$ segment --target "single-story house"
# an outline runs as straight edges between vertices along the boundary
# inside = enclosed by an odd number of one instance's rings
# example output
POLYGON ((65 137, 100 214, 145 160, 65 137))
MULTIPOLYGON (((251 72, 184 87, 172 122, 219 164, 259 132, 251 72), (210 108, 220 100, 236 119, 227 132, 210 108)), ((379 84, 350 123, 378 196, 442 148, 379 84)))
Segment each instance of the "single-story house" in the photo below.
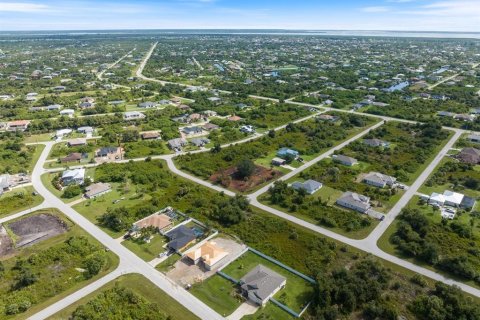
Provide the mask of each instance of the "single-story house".
POLYGON ((463 201, 464 195, 462 194, 447 190, 442 194, 436 193, 432 193, 428 201, 429 204, 434 204, 440 206, 445 206, 443 205, 454 207, 459 207, 463 201))
POLYGON ((141 138, 144 140, 148 140, 159 139, 160 137, 160 133, 157 131, 148 131, 150 132, 145 132, 141 133, 141 138))
POLYGON ((168 141, 167 143, 170 149, 175 150, 181 150, 181 148, 187 145, 187 140, 186 140, 182 138, 176 138, 168 141))
POLYGON ((77 184, 75 185, 80 185, 84 183, 85 171, 85 169, 81 168, 82 169, 65 170, 62 174, 61 180, 63 185, 65 186, 72 185, 77 184))
POLYGON ((235 116, 228 117, 227 120, 235 122, 241 121, 242 119, 241 117, 234 115, 235 116))
POLYGON ((211 142, 210 141, 208 138, 194 138, 190 140, 190 142, 191 144, 197 147, 202 147, 211 142))
POLYGON ((23 131, 27 130, 28 126, 29 126, 30 122, 29 120, 18 120, 16 121, 12 121, 7 123, 7 130, 10 131, 23 131))
POLYGON ((193 127, 186 127, 182 129, 183 130, 181 131, 187 135, 198 135, 203 133, 203 129, 201 127, 195 126, 193 127))
POLYGON ((347 191, 338 199, 337 198, 336 204, 340 206, 348 208, 362 213, 366 213, 371 207, 370 202, 370 198, 353 192, 347 191))
POLYGON ((195 242, 197 238, 194 231, 190 228, 189 228, 184 225, 181 225, 165 234, 165 236, 171 241, 167 245, 170 249, 175 251, 180 252, 191 244, 195 242))
POLYGON ((124 120, 134 120, 143 119, 147 116, 141 112, 137 111, 129 111, 124 113, 124 120))
POLYGON ((286 160, 281 158, 276 157, 272 159, 271 164, 277 166, 281 166, 286 164, 286 160))
POLYGON ((332 155, 333 162, 334 161, 340 163, 347 166, 352 166, 358 164, 358 160, 354 158, 342 155, 332 155))
POLYGON ((228 252, 217 246, 215 242, 211 241, 208 241, 199 247, 186 253, 185 256, 189 259, 195 264, 202 263, 207 270, 212 270, 222 259, 228 255, 228 252))
POLYGON ((258 265, 244 276, 240 280, 240 284, 243 295, 251 301, 263 307, 269 300, 272 297, 280 290, 286 286, 286 278, 271 270, 262 265, 258 265))
POLYGON ((383 188, 386 186, 392 187, 394 186, 396 182, 396 178, 391 176, 386 175, 376 172, 370 172, 363 178, 363 182, 365 182, 365 183, 376 187, 383 188))
POLYGON ((276 152, 277 157, 283 158, 283 159, 291 157, 293 158, 297 158, 299 156, 299 152, 295 150, 287 148, 281 148, 276 152))
POLYGON ((96 157, 106 157, 110 155, 118 154, 121 155, 122 153, 122 148, 116 147, 102 147, 96 151, 96 157))
POLYGON ((65 157, 60 159, 61 162, 64 163, 73 162, 77 161, 78 162, 82 161, 84 159, 88 159, 88 154, 75 152, 76 153, 71 153, 65 157))
POLYGON ((467 138, 467 139, 472 142, 479 143, 480 141, 480 135, 474 134, 470 134, 472 135, 468 135, 467 138))
POLYGON ((134 225, 137 229, 141 229, 149 227, 154 227, 158 232, 162 233, 172 227, 173 225, 172 219, 167 215, 162 213, 160 214, 157 212, 141 220, 137 221, 134 225))
POLYGON ((75 110, 71 109, 64 109, 59 112, 59 114, 62 116, 67 116, 71 117, 75 114, 75 110))
POLYGON ((145 101, 147 102, 142 102, 138 104, 138 107, 140 108, 144 108, 146 109, 151 108, 155 108, 159 105, 157 103, 149 101, 145 101))
POLYGON ((90 199, 92 199, 107 193, 111 191, 112 189, 110 184, 108 183, 96 183, 86 187, 86 189, 85 198, 90 199))
POLYGON ((72 133, 74 131, 71 129, 67 128, 65 129, 61 129, 56 131, 55 137, 58 139, 62 139, 63 137, 68 135, 72 133))
POLYGON ((67 143, 69 147, 82 146, 87 144, 87 140, 84 138, 76 138, 71 140, 67 143))
POLYGON ((336 122, 339 118, 338 116, 335 116, 327 114, 322 114, 315 117, 318 119, 324 121, 336 122))
POLYGON ((293 183, 292 183, 291 187, 297 191, 301 189, 305 190, 310 195, 314 193, 323 187, 323 184, 317 181, 310 179, 302 183, 297 181, 293 183))
POLYGON ((248 133, 248 134, 255 133, 255 128, 251 125, 245 125, 240 128, 240 130, 241 132, 248 133))
POLYGON ((87 134, 92 134, 94 132, 94 128, 89 126, 82 126, 84 127, 80 127, 76 130, 80 133, 87 134))
POLYGON ((219 130, 217 129, 221 128, 217 125, 212 123, 205 123, 207 124, 203 125, 203 129, 207 131, 219 130))
POLYGON ((462 162, 470 164, 476 164, 480 163, 480 150, 475 148, 472 148, 468 147, 470 148, 465 148, 461 150, 461 151, 456 157, 462 162))
POLYGON ((373 138, 375 139, 365 139, 363 140, 364 144, 365 144, 372 147, 389 147, 390 143, 379 139, 373 138))

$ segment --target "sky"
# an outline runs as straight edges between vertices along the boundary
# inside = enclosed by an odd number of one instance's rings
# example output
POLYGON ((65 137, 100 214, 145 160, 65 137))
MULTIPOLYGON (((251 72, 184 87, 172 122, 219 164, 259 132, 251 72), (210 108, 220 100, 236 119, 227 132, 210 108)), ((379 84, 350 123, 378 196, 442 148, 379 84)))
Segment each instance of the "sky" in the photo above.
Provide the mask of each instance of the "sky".
POLYGON ((38 0, 6 1, 0 0, 0 31, 23 30, 77 30, 132 29, 289 29, 312 30, 390 30, 413 31, 455 31, 480 32, 480 0, 294 0, 122 0, 82 0, 78 1, 38 0))

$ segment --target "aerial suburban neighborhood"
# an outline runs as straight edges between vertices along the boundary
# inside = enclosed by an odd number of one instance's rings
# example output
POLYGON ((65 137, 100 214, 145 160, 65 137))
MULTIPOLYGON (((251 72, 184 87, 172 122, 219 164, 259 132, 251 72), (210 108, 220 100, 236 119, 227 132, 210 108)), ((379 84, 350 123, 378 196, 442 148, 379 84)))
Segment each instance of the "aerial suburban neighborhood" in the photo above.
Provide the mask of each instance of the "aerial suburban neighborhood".
POLYGON ((0 319, 297 319, 480 320, 480 40, 475 36, 375 35, 271 31, 235 32, 204 30, 89 32, 3 33, 0 26, 0 319))

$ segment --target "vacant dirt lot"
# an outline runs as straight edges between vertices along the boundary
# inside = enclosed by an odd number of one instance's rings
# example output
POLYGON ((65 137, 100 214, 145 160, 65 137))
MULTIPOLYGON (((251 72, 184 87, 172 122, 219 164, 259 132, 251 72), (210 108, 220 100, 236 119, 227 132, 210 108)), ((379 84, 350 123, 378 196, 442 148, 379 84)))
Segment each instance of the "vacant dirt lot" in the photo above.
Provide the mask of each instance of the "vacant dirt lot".
POLYGON ((259 185, 280 177, 283 174, 279 171, 267 168, 262 166, 256 165, 255 168, 255 172, 247 179, 240 179, 237 175, 237 167, 231 167, 225 170, 216 173, 210 177, 210 181, 215 183, 219 183, 223 186, 227 188, 242 192, 246 192, 250 191, 259 185))
POLYGON ((8 225, 9 229, 19 238, 16 244, 17 248, 34 245, 34 244, 65 232, 68 231, 67 225, 60 219, 55 216, 48 214, 40 214, 32 216, 13 222, 8 225))
POLYGON ((173 269, 167 273, 167 276, 182 286, 202 281, 213 275, 219 268, 229 263, 236 258, 238 254, 244 250, 246 246, 230 239, 219 237, 211 240, 213 242, 218 246, 229 253, 229 254, 217 263, 211 271, 206 270, 201 264, 195 265, 186 257, 176 262, 173 269))

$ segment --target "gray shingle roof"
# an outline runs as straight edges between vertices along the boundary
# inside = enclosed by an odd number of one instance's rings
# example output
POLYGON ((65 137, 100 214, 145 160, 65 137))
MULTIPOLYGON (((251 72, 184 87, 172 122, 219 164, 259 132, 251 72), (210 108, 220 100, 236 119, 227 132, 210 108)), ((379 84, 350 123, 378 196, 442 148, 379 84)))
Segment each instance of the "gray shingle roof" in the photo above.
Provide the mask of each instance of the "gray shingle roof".
POLYGON ((262 265, 258 265, 252 270, 240 279, 241 287, 243 290, 253 294, 260 299, 264 300, 270 296, 274 291, 282 285, 286 278, 271 270, 262 265))

